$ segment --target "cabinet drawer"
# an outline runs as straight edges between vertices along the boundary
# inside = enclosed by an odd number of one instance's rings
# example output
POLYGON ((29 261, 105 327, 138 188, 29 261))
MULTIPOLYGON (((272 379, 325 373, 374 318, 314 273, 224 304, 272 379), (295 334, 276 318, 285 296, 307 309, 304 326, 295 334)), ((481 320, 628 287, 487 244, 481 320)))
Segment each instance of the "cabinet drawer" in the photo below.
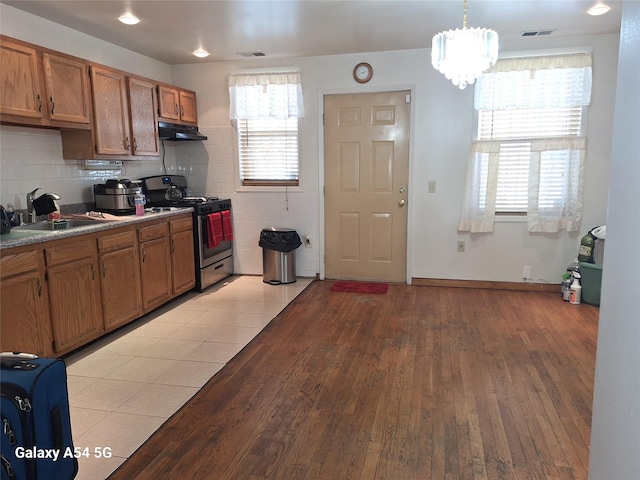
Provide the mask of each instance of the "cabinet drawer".
POLYGON ((170 221, 170 233, 174 233, 182 231, 187 231, 192 229, 192 217, 182 218, 170 221))
POLYGON ((51 266, 92 256, 96 251, 95 239, 88 239, 80 240, 72 239, 74 240, 56 247, 45 249, 45 255, 47 266, 51 266))
POLYGON ((3 255, 0 261, 0 271, 3 278, 14 275, 30 271, 37 270, 39 266, 38 257, 39 250, 34 250, 15 254, 3 255))
POLYGON ((98 249, 99 253, 105 253, 133 246, 135 242, 135 234, 133 229, 109 235, 102 236, 98 238, 98 249))
POLYGON ((153 225, 142 227, 138 229, 138 238, 139 242, 142 242, 157 238, 168 235, 169 230, 168 223, 164 222, 153 225))

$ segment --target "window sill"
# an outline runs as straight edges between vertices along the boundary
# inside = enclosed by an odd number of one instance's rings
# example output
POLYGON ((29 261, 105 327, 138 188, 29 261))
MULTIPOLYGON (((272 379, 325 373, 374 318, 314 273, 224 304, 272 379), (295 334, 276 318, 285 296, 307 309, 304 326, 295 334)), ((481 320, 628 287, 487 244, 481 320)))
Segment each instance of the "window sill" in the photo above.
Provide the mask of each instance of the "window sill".
POLYGON ((272 193, 288 192, 289 193, 299 193, 303 192, 302 186, 291 186, 287 187, 283 186, 236 186, 236 193, 242 193, 246 192, 255 193, 261 192, 272 193))
POLYGON ((503 215, 495 214, 495 223, 527 223, 527 215, 503 215))

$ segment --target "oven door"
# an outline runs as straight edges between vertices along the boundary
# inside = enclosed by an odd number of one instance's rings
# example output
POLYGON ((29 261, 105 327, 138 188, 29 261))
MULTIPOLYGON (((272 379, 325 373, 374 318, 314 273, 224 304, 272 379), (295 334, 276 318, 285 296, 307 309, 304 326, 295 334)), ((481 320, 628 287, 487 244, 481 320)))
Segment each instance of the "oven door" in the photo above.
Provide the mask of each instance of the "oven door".
POLYGON ((208 238, 209 240, 208 220, 207 215, 199 215, 197 218, 197 234, 199 253, 200 269, 211 265, 232 255, 232 241, 222 241, 214 247, 210 248, 208 238))

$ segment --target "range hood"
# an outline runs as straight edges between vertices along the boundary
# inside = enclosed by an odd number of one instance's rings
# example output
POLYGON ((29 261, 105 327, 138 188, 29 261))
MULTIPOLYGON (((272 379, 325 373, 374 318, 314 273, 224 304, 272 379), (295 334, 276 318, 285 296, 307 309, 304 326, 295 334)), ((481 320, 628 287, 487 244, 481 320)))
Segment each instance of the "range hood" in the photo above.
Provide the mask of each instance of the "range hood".
POLYGON ((192 126, 182 125, 164 122, 158 122, 158 133, 160 139, 171 141, 200 141, 207 140, 207 137, 201 134, 196 126, 192 126))

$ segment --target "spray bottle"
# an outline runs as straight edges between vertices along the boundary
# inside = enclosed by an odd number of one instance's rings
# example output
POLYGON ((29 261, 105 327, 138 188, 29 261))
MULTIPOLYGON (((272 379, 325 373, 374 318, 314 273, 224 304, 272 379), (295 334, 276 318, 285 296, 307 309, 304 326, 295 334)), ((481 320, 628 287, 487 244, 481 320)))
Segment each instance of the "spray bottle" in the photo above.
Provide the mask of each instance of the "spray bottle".
POLYGON ((575 272, 573 275, 574 279, 572 284, 570 288, 570 300, 569 300, 571 304, 580 304, 581 300, 581 290, 582 288, 580 284, 580 279, 581 277, 579 273, 575 272))

